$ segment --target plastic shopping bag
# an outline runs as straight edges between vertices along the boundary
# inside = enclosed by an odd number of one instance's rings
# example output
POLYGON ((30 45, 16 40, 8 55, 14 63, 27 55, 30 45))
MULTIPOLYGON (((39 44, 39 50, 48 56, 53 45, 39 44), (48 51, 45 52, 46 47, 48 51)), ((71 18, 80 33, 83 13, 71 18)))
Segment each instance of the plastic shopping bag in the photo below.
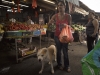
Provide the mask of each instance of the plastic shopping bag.
POLYGON ((82 65, 82 69, 83 75, 100 75, 100 39, 97 44, 95 46, 93 50, 89 52, 86 56, 83 57, 81 61, 82 65))
POLYGON ((72 34, 71 27, 68 25, 66 25, 66 27, 62 29, 61 34, 60 32, 59 38, 60 42, 65 43, 71 43, 74 39, 72 34))

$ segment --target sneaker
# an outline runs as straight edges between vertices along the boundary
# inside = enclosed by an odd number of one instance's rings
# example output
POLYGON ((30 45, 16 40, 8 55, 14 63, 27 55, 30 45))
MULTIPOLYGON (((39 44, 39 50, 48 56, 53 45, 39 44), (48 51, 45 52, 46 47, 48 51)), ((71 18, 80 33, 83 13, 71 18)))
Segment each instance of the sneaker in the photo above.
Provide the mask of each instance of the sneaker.
POLYGON ((63 69, 69 73, 71 72, 71 71, 70 67, 66 68, 63 69))

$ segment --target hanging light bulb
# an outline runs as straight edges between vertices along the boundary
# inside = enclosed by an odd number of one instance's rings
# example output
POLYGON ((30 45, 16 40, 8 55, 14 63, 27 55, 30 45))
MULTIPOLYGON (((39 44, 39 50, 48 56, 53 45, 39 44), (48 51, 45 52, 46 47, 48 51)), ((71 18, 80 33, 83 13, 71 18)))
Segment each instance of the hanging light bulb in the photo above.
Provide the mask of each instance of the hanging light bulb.
POLYGON ((42 9, 39 10, 42 11, 42 9))
POLYGON ((23 0, 25 1, 27 0, 23 0))
POLYGON ((13 0, 12 1, 12 3, 15 4, 13 0))
POLYGON ((55 9, 57 10, 57 6, 55 9))

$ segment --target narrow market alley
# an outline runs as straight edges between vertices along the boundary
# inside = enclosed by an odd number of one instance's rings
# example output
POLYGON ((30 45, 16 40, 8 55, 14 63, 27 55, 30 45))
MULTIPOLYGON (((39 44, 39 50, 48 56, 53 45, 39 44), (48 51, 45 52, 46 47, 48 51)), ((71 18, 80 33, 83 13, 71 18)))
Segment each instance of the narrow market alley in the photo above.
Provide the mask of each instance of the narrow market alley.
MULTIPOLYGON (((0 75, 39 75, 39 73, 38 73, 41 67, 41 64, 37 59, 36 55, 34 55, 25 59, 21 62, 20 63, 16 63, 14 56, 14 53, 11 57, 11 54, 9 57, 9 51, 7 55, 7 53, 3 53, 3 51, 0 55, 0 59, 3 61, 0 61, 0 75)), ((87 52, 86 44, 85 43, 81 44, 78 42, 74 42, 69 45, 69 49, 68 53, 69 51, 69 56, 71 71, 71 73, 68 73, 64 71, 61 71, 55 68, 56 64, 56 62, 54 62, 54 65, 55 71, 54 75, 82 75, 81 58, 82 60, 82 58, 87 52)), ((47 62, 46 64, 42 75, 51 75, 50 68, 50 66, 47 62)), ((42 40, 42 47, 45 47, 47 44, 47 42, 43 42, 42 40)), ((38 45, 38 40, 34 40, 36 41, 33 43, 37 43, 35 45, 39 46, 38 45)), ((50 44, 54 44, 54 42, 50 42, 50 44)))

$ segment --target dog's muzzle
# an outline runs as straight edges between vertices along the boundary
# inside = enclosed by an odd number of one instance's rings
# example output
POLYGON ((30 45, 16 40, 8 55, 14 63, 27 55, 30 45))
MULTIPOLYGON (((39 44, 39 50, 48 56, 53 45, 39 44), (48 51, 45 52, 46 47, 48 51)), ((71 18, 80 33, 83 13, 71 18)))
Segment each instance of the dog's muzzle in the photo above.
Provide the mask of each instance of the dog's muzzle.
POLYGON ((39 59, 39 62, 41 62, 41 59, 39 59))

